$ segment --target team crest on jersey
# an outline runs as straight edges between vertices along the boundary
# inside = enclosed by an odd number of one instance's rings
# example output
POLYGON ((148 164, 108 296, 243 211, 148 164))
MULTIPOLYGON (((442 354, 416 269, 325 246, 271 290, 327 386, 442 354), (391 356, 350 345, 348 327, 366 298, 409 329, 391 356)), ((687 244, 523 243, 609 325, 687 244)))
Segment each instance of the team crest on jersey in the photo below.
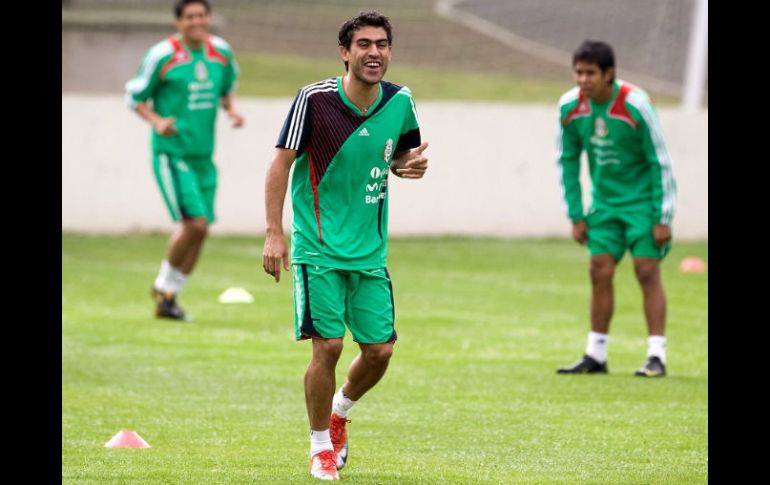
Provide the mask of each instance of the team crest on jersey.
POLYGON ((198 81, 205 81, 208 77, 208 72, 206 66, 204 62, 199 60, 195 65, 195 76, 198 81))
POLYGON ((597 136, 604 137, 608 134, 608 128, 603 118, 597 117, 595 120, 595 133, 597 136))
POLYGON ((389 138, 386 143, 384 149, 383 154, 383 158, 386 163, 389 163, 392 155, 393 149, 393 140, 389 138))

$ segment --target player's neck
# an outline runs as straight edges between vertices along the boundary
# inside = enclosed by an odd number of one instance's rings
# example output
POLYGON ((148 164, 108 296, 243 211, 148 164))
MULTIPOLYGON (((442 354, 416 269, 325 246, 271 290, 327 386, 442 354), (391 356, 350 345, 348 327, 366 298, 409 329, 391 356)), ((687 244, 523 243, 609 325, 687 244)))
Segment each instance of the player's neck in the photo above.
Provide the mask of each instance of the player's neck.
POLYGON ((346 96, 361 112, 362 114, 366 114, 367 110, 372 106, 379 96, 379 83, 372 85, 364 83, 358 80, 348 72, 342 79, 342 86, 346 96))
POLYGON ((597 93, 597 95, 591 98, 592 101, 598 103, 603 103, 608 101, 612 98, 614 90, 614 83, 612 83, 604 89, 597 93))
POLYGON ((199 50, 202 48, 205 41, 203 40, 199 40, 189 39, 185 37, 182 35, 180 35, 182 41, 189 49, 194 50, 199 50))

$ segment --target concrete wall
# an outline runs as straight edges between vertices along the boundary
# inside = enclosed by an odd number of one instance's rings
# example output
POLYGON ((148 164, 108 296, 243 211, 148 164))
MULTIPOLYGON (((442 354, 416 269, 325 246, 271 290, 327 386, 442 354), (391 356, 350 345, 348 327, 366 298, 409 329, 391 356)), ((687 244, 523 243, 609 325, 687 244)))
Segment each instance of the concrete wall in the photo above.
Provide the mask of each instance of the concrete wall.
MULTIPOLYGON (((429 170, 423 181, 390 178, 390 234, 454 234, 533 237, 568 235, 569 226, 565 216, 554 159, 556 128, 556 106, 475 104, 417 101, 423 139, 428 141, 429 170)), ((121 96, 62 94, 62 230, 87 232, 170 231, 172 226, 151 172, 148 125, 126 107, 121 96)), ((264 232, 264 176, 273 152, 273 146, 290 105, 291 99, 240 99, 240 106, 248 121, 241 131, 230 128, 224 115, 219 118, 215 159, 221 172, 216 208, 218 219, 211 231, 221 234, 256 234, 264 232)), ((676 109, 660 109, 659 113, 673 161, 674 174, 678 183, 678 199, 673 231, 677 239, 706 239, 708 235, 708 113, 689 114, 676 109)), ((284 226, 290 228, 290 201, 287 195, 284 226)))

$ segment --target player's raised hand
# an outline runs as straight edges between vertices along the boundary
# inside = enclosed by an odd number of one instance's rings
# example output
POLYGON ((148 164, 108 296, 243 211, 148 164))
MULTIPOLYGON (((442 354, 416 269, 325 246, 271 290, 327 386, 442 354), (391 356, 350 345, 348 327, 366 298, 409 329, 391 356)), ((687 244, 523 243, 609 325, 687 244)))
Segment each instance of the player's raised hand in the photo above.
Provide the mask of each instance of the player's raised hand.
POLYGON ((423 142, 420 146, 410 151, 398 160, 395 172, 399 177, 417 179, 423 177, 427 168, 428 158, 422 154, 428 146, 428 142, 423 142))
POLYGON ((171 136, 176 134, 177 130, 175 126, 175 117, 168 117, 166 118, 160 118, 154 123, 154 127, 157 133, 162 136, 171 136))

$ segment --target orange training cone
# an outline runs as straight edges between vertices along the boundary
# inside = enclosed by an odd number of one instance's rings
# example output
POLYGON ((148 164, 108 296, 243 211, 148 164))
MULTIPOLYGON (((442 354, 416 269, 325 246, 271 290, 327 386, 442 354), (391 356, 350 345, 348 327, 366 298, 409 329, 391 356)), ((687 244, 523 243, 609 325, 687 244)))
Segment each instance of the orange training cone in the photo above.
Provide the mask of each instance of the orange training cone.
POLYGON ((128 430, 121 430, 106 443, 105 442, 105 447, 112 448, 148 448, 151 446, 141 438, 136 432, 128 430))
POLYGON ((703 260, 697 257, 688 257, 681 261, 679 268, 681 272, 703 272, 705 269, 705 264, 703 260))

